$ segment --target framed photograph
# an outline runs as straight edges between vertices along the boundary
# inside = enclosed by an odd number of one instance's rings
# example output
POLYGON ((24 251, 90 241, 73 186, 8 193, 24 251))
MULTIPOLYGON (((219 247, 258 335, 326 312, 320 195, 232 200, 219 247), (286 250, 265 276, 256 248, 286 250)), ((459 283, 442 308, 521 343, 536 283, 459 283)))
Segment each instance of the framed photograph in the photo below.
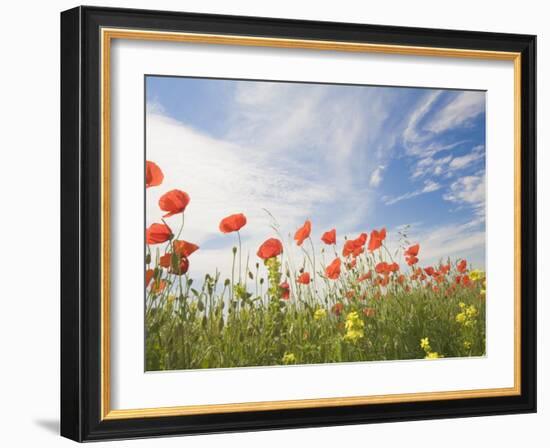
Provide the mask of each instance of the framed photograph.
POLYGON ((536 411, 536 319, 535 36, 88 7, 80 7, 61 13, 62 326, 61 434, 78 441, 532 412, 536 411))

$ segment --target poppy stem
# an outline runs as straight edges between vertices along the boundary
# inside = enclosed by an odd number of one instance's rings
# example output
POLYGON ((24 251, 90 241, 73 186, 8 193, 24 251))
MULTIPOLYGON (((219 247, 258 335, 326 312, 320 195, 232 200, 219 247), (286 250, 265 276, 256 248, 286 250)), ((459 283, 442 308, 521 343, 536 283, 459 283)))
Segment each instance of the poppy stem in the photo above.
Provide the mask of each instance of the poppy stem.
POLYGON ((239 244, 239 285, 242 281, 242 275, 241 271, 242 259, 242 247, 241 240, 240 231, 237 231, 238 238, 239 244))
POLYGON ((312 250, 313 263, 312 267, 313 273, 313 278, 314 288, 316 284, 316 266, 315 253, 315 249, 311 237, 308 237, 312 250))

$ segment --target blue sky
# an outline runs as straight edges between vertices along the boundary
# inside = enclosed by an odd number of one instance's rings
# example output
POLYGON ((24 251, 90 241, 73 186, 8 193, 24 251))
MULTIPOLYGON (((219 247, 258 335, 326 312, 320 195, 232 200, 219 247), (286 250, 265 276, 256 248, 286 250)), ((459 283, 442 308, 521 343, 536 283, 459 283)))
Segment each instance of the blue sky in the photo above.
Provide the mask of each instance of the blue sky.
POLYGON ((263 208, 269 209, 277 219, 284 234, 292 234, 308 217, 313 223, 313 238, 318 241, 323 232, 335 227, 340 238, 385 226, 389 233, 388 243, 397 247, 400 229, 407 225, 408 241, 421 244, 420 263, 427 265, 448 258, 466 258, 479 267, 485 266, 485 92, 386 87, 199 79, 168 77, 146 77, 147 109, 147 158, 160 164, 165 174, 165 186, 147 191, 147 225, 159 220, 156 200, 167 188, 179 188, 188 192, 192 198, 186 216, 185 239, 198 243, 202 249, 193 255, 198 273, 207 272, 209 266, 226 267, 227 250, 236 243, 231 235, 221 235, 217 228, 220 219, 231 213, 244 212, 250 221, 242 233, 245 249, 253 260, 258 243, 273 235, 263 208))

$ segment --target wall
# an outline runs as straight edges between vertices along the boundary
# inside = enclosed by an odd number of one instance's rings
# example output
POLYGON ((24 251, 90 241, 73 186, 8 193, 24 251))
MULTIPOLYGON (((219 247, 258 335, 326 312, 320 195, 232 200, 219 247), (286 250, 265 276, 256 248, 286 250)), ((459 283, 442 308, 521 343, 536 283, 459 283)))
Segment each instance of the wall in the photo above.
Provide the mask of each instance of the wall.
MULTIPOLYGON (((6 2, 2 9, 2 69, 0 73, 0 112, 2 120, 1 169, 0 177, 3 214, 0 222, 2 241, 0 280, 2 285, 0 321, 2 369, 0 373, 0 412, 2 424, 0 439, 4 446, 32 445, 49 446, 68 446, 71 442, 58 437, 59 309, 59 11, 75 6, 75 2, 57 0, 46 2, 6 2)), ((333 2, 283 0, 267 2, 247 0, 205 0, 111 1, 87 2, 98 5, 325 20, 362 22, 368 23, 538 34, 539 186, 539 230, 549 223, 550 206, 542 207, 544 194, 549 188, 550 179, 546 172, 550 167, 550 159, 543 152, 543 143, 547 133, 544 125, 550 118, 550 98, 545 83, 550 56, 546 40, 550 33, 545 3, 527 0, 490 2, 464 0, 460 2, 423 1, 359 2, 344 0, 333 2)), ((550 272, 545 264, 545 249, 549 249, 549 238, 541 231, 539 237, 539 412, 535 415, 497 417, 270 432, 122 442, 112 446, 178 446, 183 443, 195 447, 215 445, 247 447, 309 444, 332 446, 343 443, 350 444, 389 445, 462 447, 467 444, 509 447, 525 443, 529 446, 544 446, 549 434, 550 412, 547 408, 549 397, 544 376, 548 366, 548 357, 542 359, 542 345, 550 343, 549 334, 540 323, 546 310, 543 302, 550 272)))

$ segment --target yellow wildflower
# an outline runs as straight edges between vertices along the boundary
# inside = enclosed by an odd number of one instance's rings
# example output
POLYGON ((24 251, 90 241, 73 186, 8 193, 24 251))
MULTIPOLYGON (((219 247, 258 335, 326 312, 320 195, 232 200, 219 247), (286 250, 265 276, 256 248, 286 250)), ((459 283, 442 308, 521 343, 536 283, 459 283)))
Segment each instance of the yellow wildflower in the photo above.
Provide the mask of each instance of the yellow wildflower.
POLYGON ((430 338, 426 337, 420 340, 420 346, 424 351, 429 352, 431 349, 429 339, 430 338))
POLYGON ((327 313, 326 309, 322 308, 318 309, 317 309, 314 314, 314 319, 316 320, 320 320, 326 317, 327 313))
POLYGON ((361 319, 356 311, 348 313, 345 324, 346 334, 344 335, 344 339, 353 343, 364 337, 364 330, 365 324, 361 319))
POLYGON ((443 356, 436 352, 430 352, 426 355, 425 359, 435 359, 442 358, 443 356))
POLYGON ((481 280, 485 278, 485 272, 484 272, 480 270, 472 270, 469 275, 470 279, 473 281, 477 281, 481 280))
POLYGON ((468 341, 464 341, 463 345, 466 350, 470 350, 472 345, 472 343, 468 341))
POLYGON ((455 320, 456 318, 456 322, 459 323, 463 324, 466 320, 466 316, 464 312, 460 312, 462 313, 457 314, 455 320))
POLYGON ((283 357, 282 360, 283 364, 289 365, 287 364, 293 364, 296 362, 296 358, 294 354, 289 352, 286 352, 283 357))
POLYGON ((467 306, 462 304, 458 304, 462 310, 461 312, 457 314, 455 318, 456 322, 468 327, 472 326, 478 313, 477 309, 473 305, 467 306))

